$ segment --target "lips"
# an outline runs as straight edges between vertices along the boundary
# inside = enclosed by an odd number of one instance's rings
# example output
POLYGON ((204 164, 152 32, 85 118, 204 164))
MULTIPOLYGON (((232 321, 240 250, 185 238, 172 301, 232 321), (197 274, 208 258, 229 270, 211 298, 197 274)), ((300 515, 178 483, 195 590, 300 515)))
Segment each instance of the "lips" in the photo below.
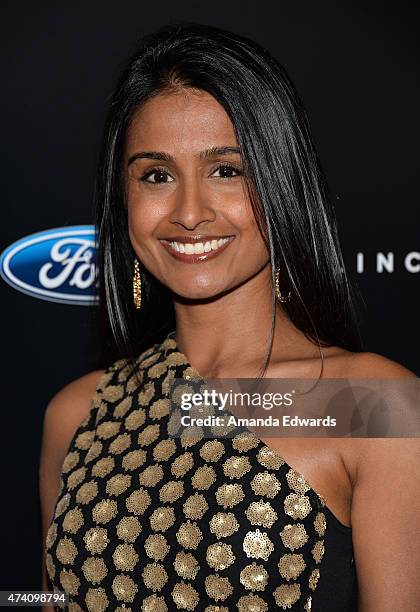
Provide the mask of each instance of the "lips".
POLYGON ((218 255, 226 249, 235 237, 233 236, 218 237, 204 236, 199 236, 195 237, 175 237, 172 239, 161 239, 160 242, 162 245, 174 258, 187 263, 196 263, 205 261, 218 255))

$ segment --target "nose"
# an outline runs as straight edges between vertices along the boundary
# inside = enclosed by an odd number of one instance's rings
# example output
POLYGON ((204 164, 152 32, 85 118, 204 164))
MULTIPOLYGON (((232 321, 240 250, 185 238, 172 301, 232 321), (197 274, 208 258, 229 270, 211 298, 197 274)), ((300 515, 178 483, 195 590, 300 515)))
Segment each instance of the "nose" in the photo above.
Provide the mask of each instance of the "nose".
POLYGON ((198 178, 191 177, 180 182, 176 191, 174 206, 170 219, 171 223, 179 225, 188 230, 193 230, 199 225, 203 223, 214 221, 215 217, 215 211, 211 204, 211 200, 208 193, 206 194, 198 178))

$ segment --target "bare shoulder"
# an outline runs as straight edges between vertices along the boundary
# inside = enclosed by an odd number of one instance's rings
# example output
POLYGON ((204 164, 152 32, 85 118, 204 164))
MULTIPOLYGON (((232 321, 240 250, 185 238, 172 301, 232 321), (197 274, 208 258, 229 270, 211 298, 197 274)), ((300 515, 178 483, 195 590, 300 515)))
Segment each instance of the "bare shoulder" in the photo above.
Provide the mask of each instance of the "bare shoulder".
POLYGON ((347 377, 352 378, 415 378, 418 376, 414 372, 397 362, 377 353, 369 352, 346 352, 346 363, 347 377))
POLYGON ((92 399, 99 381, 106 370, 101 369, 92 371, 70 382, 60 389, 50 400, 47 406, 45 417, 48 421, 54 422, 59 421, 62 427, 72 426, 73 424, 80 423, 88 414, 91 404, 92 399))
POLYGON ((92 371, 70 382, 60 389, 50 400, 45 411, 44 422, 44 430, 43 443, 48 445, 52 454, 58 462, 63 459, 69 444, 77 428, 89 413, 93 397, 97 386, 105 371, 101 369, 92 371))
MULTIPOLYGON (((420 438, 395 438, 368 438, 358 440, 359 447, 362 449, 359 465, 363 464, 368 467, 373 463, 377 465, 382 461, 384 465, 399 456, 401 460, 404 457, 409 457, 415 448, 417 453, 420 449, 420 438)), ((376 353, 364 352, 359 353, 354 353, 351 359, 351 364, 349 368, 349 378, 370 378, 387 379, 408 378, 413 379, 418 378, 417 374, 412 371, 401 364, 395 361, 376 353)))
MULTIPOLYGON (((344 464, 354 486, 363 475, 373 469, 375 475, 381 463, 384 469, 398 457, 402 461, 413 453, 419 451, 420 439, 395 438, 391 439, 373 438, 354 438, 350 439, 338 439, 334 440, 344 464)), ((334 373, 350 379, 364 378, 381 379, 418 378, 415 373, 403 365, 380 354, 371 352, 352 352, 341 349, 334 373)))

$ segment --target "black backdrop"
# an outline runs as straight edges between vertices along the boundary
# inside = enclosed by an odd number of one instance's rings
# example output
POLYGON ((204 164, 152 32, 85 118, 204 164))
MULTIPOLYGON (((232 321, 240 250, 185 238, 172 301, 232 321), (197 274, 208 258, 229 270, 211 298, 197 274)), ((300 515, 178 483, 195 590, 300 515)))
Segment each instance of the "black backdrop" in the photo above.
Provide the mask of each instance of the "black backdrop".
MULTIPOLYGON (((287 68, 303 98, 336 206, 345 261, 362 292, 366 306, 362 327, 366 350, 377 352, 399 361, 419 374, 418 335, 419 272, 408 271, 403 261, 408 253, 420 251, 417 217, 418 206, 416 169, 419 138, 418 25, 416 3, 283 1, 279 0, 204 2, 163 0, 157 1, 82 2, 3 3, 1 40, 2 124, 1 150, 2 210, 6 217, 2 224, 1 250, 26 235, 49 228, 92 223, 93 177, 107 100, 119 71, 138 37, 167 22, 183 19, 217 25, 250 36, 271 50, 287 68), (376 253, 394 253, 395 271, 379 273, 376 268, 376 253), (362 273, 356 270, 356 253, 364 253, 366 267, 362 273)), ((1 437, 1 589, 39 589, 41 544, 37 489, 37 474, 43 412, 51 396, 63 385, 94 367, 95 338, 91 331, 91 308, 47 302, 14 290, 1 281, 3 367, 1 437)))

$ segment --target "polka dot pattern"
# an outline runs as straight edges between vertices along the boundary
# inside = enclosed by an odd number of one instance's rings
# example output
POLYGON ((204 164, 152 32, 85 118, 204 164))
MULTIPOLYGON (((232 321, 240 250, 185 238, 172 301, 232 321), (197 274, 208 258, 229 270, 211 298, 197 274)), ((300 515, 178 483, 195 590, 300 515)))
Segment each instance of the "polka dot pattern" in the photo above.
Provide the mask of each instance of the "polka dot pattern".
POLYGON ((64 590, 70 597, 70 609, 94 611, 116 610, 221 612, 235 610, 241 612, 281 610, 311 610, 312 595, 321 579, 327 525, 324 500, 280 456, 248 430, 218 440, 195 436, 172 437, 171 403, 168 395, 174 378, 200 381, 200 377, 177 347, 172 331, 162 343, 149 348, 135 362, 141 385, 124 360, 117 360, 106 370, 97 386, 89 414, 75 433, 62 466, 62 485, 46 540, 46 564, 50 587, 64 590))

